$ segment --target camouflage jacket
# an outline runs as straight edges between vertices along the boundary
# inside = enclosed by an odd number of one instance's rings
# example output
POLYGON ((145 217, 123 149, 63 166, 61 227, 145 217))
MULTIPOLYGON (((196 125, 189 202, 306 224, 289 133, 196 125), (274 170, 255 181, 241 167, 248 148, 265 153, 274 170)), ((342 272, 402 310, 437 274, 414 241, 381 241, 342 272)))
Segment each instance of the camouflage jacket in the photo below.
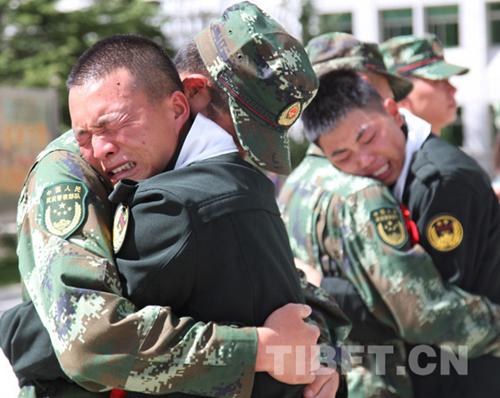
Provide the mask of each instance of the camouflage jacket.
POLYGON ((18 251, 21 276, 28 295, 32 300, 49 335, 57 356, 64 371, 69 377, 87 390, 102 391, 115 387, 156 394, 187 390, 201 395, 222 396, 245 396, 252 388, 257 342, 255 328, 238 328, 188 321, 176 324, 169 307, 147 306, 139 310, 129 301, 123 297, 121 283, 114 263, 110 229, 112 209, 107 197, 112 188, 81 158, 71 131, 67 132, 48 146, 38 157, 27 178, 20 198, 18 210, 18 251), (179 373, 174 374, 168 369, 175 360, 175 344, 190 345, 191 361, 186 362, 185 370, 192 366, 206 376, 202 384, 195 379, 187 380, 179 373), (226 366, 221 367, 218 360, 206 355, 218 347, 224 347, 226 366), (222 394, 220 380, 237 387, 227 395, 222 394), (147 381, 155 377, 154 389, 147 381), (174 330, 178 338, 172 340, 174 330))
MULTIPOLYGON (((499 327, 498 308, 490 303, 487 299, 471 295, 451 284, 443 282, 431 259, 419 245, 411 246, 399 205, 387 188, 375 180, 347 175, 332 167, 319 148, 313 145, 302 162, 288 178, 280 195, 280 206, 290 237, 292 248, 296 257, 317 267, 325 277, 338 275, 350 281, 357 289, 368 309, 378 320, 395 330, 400 339, 393 342, 395 347, 394 364, 404 363, 405 351, 403 342, 435 344, 456 351, 460 345, 467 345, 470 357, 498 351, 499 327)), ((412 397, 410 385, 403 375, 390 380, 396 373, 389 363, 385 380, 374 381, 374 376, 369 364, 365 363, 368 368, 358 371, 365 384, 364 388, 358 380, 349 380, 355 396, 371 396, 368 392, 370 383, 387 387, 401 396, 412 397)))
MULTIPOLYGON (((123 297, 122 286, 113 261, 110 237, 111 208, 107 196, 111 188, 80 156, 70 131, 51 144, 39 156, 28 176, 19 202, 19 248, 21 273, 28 293, 26 299, 32 298, 49 333, 58 358, 66 374, 83 387, 92 391, 102 391, 125 386, 130 391, 153 392, 157 394, 179 391, 216 396, 248 396, 252 390, 256 341, 254 328, 237 328, 193 321, 182 317, 181 326, 174 327, 175 319, 168 307, 148 306, 139 311, 132 303, 123 297), (191 354, 190 362, 197 365, 184 367, 182 374, 194 370, 207 376, 203 385, 191 378, 191 383, 167 370, 175 359, 175 347, 183 347, 191 354), (210 352, 217 347, 222 347, 229 357, 224 367, 219 366, 220 357, 214 363, 204 358, 204 352, 210 352), (228 385, 236 386, 231 393, 221 394, 221 378, 228 385), (184 337, 175 346, 171 339, 172 332, 184 337), (127 342, 126 350, 117 345, 116 341, 127 342), (199 352, 189 348, 198 347, 199 352)), ((307 304, 311 305, 322 332, 323 342, 331 343, 329 331, 324 320, 328 320, 337 342, 343 340, 349 329, 346 319, 330 295, 300 279, 307 304)), ((26 341, 38 343, 45 342, 36 326, 32 328, 32 335, 23 335, 11 323, 23 318, 23 312, 12 309, 9 325, 5 318, 1 329, 15 335, 17 342, 5 341, 3 347, 10 346, 21 375, 30 380, 37 379, 37 368, 51 364, 50 352, 44 352, 43 364, 28 356, 21 358, 15 356, 15 348, 26 341)), ((64 396, 98 396, 73 385, 66 385, 64 396)), ((36 396, 33 387, 24 387, 21 396, 36 396)), ((32 316, 34 322, 39 322, 35 312, 27 310, 32 316)), ((42 380, 48 380, 44 373, 42 380)))

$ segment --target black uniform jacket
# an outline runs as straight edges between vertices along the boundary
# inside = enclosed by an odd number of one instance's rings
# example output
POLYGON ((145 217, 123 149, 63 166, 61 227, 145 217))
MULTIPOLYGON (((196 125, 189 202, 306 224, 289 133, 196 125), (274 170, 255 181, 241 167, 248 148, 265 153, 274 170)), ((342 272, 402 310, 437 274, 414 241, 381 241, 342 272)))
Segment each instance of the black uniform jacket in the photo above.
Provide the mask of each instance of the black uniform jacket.
MULTIPOLYGON (((126 294, 139 307, 150 305, 170 306, 177 316, 190 316, 197 320, 248 326, 260 326, 274 310, 290 302, 304 302, 287 235, 275 199, 273 184, 257 169, 233 153, 198 162, 184 168, 161 174, 139 183, 121 183, 110 197, 112 201, 119 201, 130 205, 130 218, 124 243, 117 255, 117 262, 126 294)), ((281 384, 266 373, 256 373, 253 392, 253 397, 302 397, 304 387, 281 384)), ((170 396, 188 396, 183 394, 171 394, 170 396)))
MULTIPOLYGON (((402 201, 408 206, 412 217, 417 223, 420 234, 420 242, 432 257, 434 262, 444 279, 469 292, 487 297, 496 304, 500 304, 500 209, 498 201, 491 188, 490 179, 477 163, 460 150, 432 134, 413 158, 402 201)), ((457 397, 500 397, 500 359, 487 356, 468 360, 468 376, 444 375, 439 376, 439 359, 437 359, 438 371, 429 376, 416 379, 417 389, 424 388, 417 396, 436 397, 452 396, 457 397)))
MULTIPOLYGON (((119 185, 109 199, 131 206, 130 220, 124 242, 117 258, 125 293, 139 308, 149 305, 170 306, 177 316, 189 316, 200 321, 247 326, 261 326, 272 311, 290 302, 304 302, 287 235, 276 204, 273 184, 257 169, 233 153, 195 163, 185 168, 164 173, 139 183, 131 182, 119 185)), ((48 336, 31 302, 16 307, 4 314, 0 327, 0 345, 13 365, 21 384, 33 383, 48 396, 68 396, 74 387, 76 396, 80 389, 69 381, 60 368, 48 336)), ((292 386, 278 382, 266 373, 257 373, 254 382, 253 397, 302 397, 303 385, 292 386)), ((151 396, 128 391, 127 398, 151 396)), ((110 393, 87 393, 87 395, 108 397, 110 393)), ((166 395, 170 397, 185 397, 189 395, 177 393, 166 395)))

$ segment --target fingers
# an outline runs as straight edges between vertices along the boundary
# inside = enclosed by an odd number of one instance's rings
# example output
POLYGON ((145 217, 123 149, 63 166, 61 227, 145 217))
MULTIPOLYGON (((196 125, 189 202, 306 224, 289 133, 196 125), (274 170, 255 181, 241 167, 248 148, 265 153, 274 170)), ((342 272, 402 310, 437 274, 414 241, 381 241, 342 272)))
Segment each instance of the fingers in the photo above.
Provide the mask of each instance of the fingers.
POLYGON ((314 397, 316 398, 331 398, 335 397, 336 394, 339 386, 339 377, 337 373, 333 378, 328 381, 321 389, 319 393, 314 397))
POLYGON ((317 376, 319 371, 320 371, 321 366, 320 359, 320 347, 317 345, 309 347, 310 351, 311 352, 309 352, 311 360, 309 371, 317 376))
POLYGON ((291 309, 295 310, 298 314, 298 316, 302 319, 304 319, 311 315, 312 311, 312 308, 308 305, 304 304, 300 304, 290 303, 291 304, 287 304, 287 306, 291 306, 291 309))
POLYGON ((306 398, 312 398, 316 396, 319 392, 324 383, 325 383, 329 380, 328 379, 317 376, 312 383, 311 383, 304 388, 303 397, 306 398))
POLYGON ((309 329, 310 329, 311 333, 314 337, 314 343, 315 341, 316 343, 320 336, 320 330, 318 326, 313 324, 306 324, 309 329))
POLYGON ((317 375, 313 382, 308 385, 304 390, 304 398, 330 398, 334 397, 338 389, 339 385, 339 376, 335 369, 325 367, 321 367, 321 368, 317 373, 317 375))
POLYGON ((274 311, 266 320, 263 327, 257 329, 258 343, 256 366, 256 371, 266 371, 273 377, 288 384, 308 384, 314 381, 315 376, 314 372, 320 368, 319 346, 316 344, 320 334, 320 330, 316 325, 307 323, 305 319, 311 314, 312 310, 310 306, 302 304, 290 303, 274 311), (283 346, 287 349, 286 353, 282 352, 283 346))
POLYGON ((329 381, 324 385, 320 391, 316 396, 316 398, 334 398, 338 390, 340 383, 340 377, 339 375, 336 371, 335 373, 329 381))

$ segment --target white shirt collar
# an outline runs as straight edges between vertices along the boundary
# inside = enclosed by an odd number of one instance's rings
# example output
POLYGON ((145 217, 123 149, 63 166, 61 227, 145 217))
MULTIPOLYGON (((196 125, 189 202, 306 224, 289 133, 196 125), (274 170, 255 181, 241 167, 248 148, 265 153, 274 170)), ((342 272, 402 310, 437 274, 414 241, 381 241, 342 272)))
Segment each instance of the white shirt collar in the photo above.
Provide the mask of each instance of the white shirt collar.
POLYGON ((231 135, 214 122, 199 113, 195 119, 189 131, 183 144, 177 160, 174 169, 185 167, 192 163, 225 154, 229 153, 238 152, 238 150, 231 135))
POLYGON ((408 134, 405 149, 405 159, 401 173, 393 189, 393 193, 400 202, 402 202, 403 193, 412 160, 414 153, 420 149, 424 142, 431 133, 431 125, 424 120, 414 115, 406 109, 400 107, 399 112, 404 118, 407 126, 408 134))

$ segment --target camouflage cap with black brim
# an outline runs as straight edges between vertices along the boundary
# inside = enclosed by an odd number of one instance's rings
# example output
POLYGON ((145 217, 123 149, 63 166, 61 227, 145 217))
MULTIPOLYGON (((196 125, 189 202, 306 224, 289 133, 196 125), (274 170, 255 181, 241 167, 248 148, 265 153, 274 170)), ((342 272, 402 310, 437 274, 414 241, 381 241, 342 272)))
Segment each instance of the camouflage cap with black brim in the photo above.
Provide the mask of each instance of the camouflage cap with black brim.
POLYGON ((306 50, 316 73, 320 77, 332 71, 342 69, 350 69, 361 72, 373 72, 383 75, 387 80, 397 102, 407 96, 413 87, 412 83, 406 79, 391 73, 387 69, 382 56, 376 44, 360 41, 350 34, 342 32, 329 32, 313 38, 306 46, 306 50))
POLYGON ((447 79, 456 75, 462 75, 468 72, 468 68, 446 62, 444 58, 444 53, 442 44, 434 34, 426 34, 421 37, 412 35, 396 36, 386 41, 380 45, 380 49, 384 56, 384 60, 390 71, 406 77, 419 77, 434 80, 440 80, 447 79))
POLYGON ((282 174, 290 173, 291 167, 287 130, 298 118, 317 92, 319 83, 303 47, 298 40, 289 35, 278 23, 252 3, 243 2, 232 6, 224 11, 222 18, 214 21, 205 29, 196 36, 195 41, 201 57, 212 78, 229 96, 229 105, 233 122, 241 144, 252 160, 265 169, 282 174))

